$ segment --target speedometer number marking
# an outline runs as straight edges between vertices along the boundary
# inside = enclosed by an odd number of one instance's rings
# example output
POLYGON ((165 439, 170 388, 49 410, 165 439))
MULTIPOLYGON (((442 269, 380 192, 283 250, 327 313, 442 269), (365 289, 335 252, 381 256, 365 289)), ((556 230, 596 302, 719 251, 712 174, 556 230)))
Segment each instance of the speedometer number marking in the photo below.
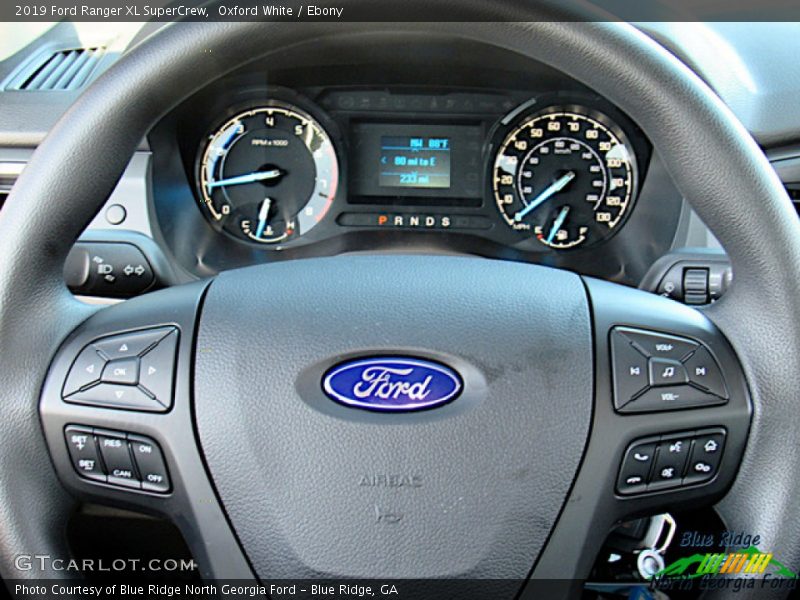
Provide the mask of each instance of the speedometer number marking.
POLYGON ((553 109, 546 113, 526 118, 506 135, 495 158, 492 179, 495 202, 506 224, 516 231, 533 236, 542 243, 555 249, 565 249, 596 242, 608 237, 627 215, 633 197, 635 159, 621 132, 601 118, 577 111, 553 109))

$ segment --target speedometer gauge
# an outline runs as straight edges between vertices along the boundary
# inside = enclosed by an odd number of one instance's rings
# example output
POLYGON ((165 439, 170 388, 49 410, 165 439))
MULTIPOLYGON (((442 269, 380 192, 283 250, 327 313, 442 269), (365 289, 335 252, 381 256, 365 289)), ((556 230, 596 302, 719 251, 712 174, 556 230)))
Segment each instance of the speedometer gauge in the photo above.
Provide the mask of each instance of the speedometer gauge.
POLYGON ((251 109, 235 115, 220 126, 210 136, 201 157, 199 183, 202 204, 214 224, 238 238, 266 244, 275 244, 305 233, 316 225, 326 214, 335 196, 338 180, 338 162, 332 142, 322 126, 308 114, 294 106, 277 102, 251 109))
POLYGON ((502 216, 509 227, 557 250, 595 243, 609 237, 622 224, 633 202, 636 178, 635 157, 621 130, 604 117, 582 109, 553 107, 545 111, 525 118, 505 136, 493 164, 492 182, 495 200, 502 216))

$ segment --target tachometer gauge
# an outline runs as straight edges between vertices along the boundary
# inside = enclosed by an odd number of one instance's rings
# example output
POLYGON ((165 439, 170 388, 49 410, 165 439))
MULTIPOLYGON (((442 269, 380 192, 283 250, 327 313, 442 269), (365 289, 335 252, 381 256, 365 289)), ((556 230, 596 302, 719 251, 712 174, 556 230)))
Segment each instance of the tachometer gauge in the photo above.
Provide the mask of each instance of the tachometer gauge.
POLYGON ((508 226, 553 248, 564 249, 595 243, 609 237, 621 225, 633 202, 636 179, 635 156, 622 131, 606 118, 583 109, 552 107, 547 110, 522 119, 504 138, 493 164, 492 182, 495 200, 502 216, 508 226))
POLYGON ((328 135, 318 122, 299 108, 279 102, 272 102, 266 106, 251 109, 236 115, 223 124, 210 136, 201 158, 199 181, 202 203, 213 223, 239 238, 265 244, 275 244, 307 232, 324 217, 334 199, 338 182, 338 165, 335 150, 328 135))

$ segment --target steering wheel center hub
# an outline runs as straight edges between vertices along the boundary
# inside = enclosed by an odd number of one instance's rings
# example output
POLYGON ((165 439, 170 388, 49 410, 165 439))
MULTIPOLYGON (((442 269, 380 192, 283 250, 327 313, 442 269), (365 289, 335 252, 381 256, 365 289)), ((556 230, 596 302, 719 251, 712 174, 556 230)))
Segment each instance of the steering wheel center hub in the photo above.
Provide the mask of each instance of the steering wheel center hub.
MULTIPOLYGON (((526 578, 559 513, 577 469, 587 437, 591 415, 593 375, 589 311, 584 288, 578 276, 549 269, 472 259, 420 257, 343 257, 224 273, 211 285, 202 312, 197 343, 195 402, 200 441, 218 491, 248 556, 260 577, 526 578), (409 385, 403 398, 420 397, 425 391, 455 398, 424 411, 368 411, 354 403, 333 402, 324 389, 332 374, 349 368, 347 385, 334 381, 332 389, 352 393, 357 379, 381 376, 362 367, 393 370, 396 384, 409 385)), ((365 400, 370 387, 369 381, 358 389, 365 400)))

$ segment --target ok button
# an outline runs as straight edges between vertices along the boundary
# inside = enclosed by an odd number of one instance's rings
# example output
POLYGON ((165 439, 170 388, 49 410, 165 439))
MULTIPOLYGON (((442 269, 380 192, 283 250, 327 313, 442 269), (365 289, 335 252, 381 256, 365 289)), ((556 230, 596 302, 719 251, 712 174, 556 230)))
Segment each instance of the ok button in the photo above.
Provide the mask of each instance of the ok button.
POLYGON ((102 375, 102 381, 106 383, 110 383, 126 385, 137 385, 139 377, 139 357, 125 358, 108 361, 104 368, 102 375))
POLYGON ((649 378, 651 386, 667 386, 687 383, 688 379, 686 370, 682 363, 676 360, 660 358, 651 358, 649 361, 649 378))

